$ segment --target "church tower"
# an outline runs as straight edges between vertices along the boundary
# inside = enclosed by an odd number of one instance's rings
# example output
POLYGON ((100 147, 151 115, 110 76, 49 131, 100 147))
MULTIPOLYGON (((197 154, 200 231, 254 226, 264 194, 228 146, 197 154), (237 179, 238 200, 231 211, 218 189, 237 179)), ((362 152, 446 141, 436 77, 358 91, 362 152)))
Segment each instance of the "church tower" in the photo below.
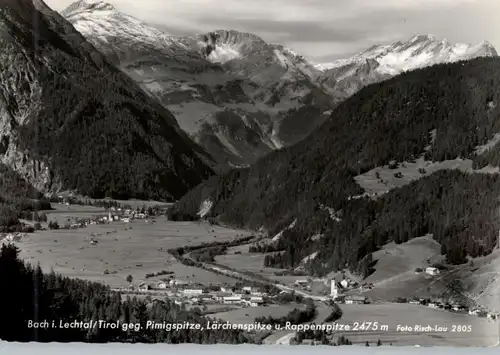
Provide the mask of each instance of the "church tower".
POLYGON ((338 296, 338 292, 337 285, 335 279, 332 279, 331 282, 331 287, 330 296, 334 299, 336 299, 338 296))

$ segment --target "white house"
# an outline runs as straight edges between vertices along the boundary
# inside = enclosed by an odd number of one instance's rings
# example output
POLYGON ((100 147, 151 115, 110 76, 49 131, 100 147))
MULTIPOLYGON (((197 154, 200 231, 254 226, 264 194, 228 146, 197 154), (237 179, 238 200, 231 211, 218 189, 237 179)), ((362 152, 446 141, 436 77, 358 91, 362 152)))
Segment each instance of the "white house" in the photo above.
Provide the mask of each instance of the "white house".
POLYGON ((432 302, 430 303, 428 303, 428 307, 433 308, 438 308, 438 305, 436 303, 432 302))
POLYGON ((341 281, 340 282, 340 283, 343 288, 347 288, 349 285, 348 281, 344 279, 341 281))
POLYGON ((345 299, 345 303, 348 304, 362 304, 366 303, 366 297, 362 296, 347 296, 345 299))
POLYGON ((225 297, 227 297, 231 296, 231 293, 223 292, 219 292, 215 294, 214 293, 214 298, 216 301, 223 302, 225 297))
POLYGON ((263 296, 267 294, 259 291, 254 291, 256 292, 251 292, 251 295, 254 296, 263 296))
POLYGON ((150 285, 147 284, 143 282, 138 285, 139 292, 140 291, 146 291, 150 290, 150 285))
POLYGON ((437 268, 433 267, 427 267, 425 270, 426 273, 433 276, 439 274, 439 270, 437 268))
POLYGON ((240 303, 242 302, 242 297, 240 296, 226 296, 228 297, 223 297, 223 302, 227 304, 231 304, 240 303))
POLYGON ((175 279, 171 279, 169 282, 169 283, 171 287, 176 286, 188 285, 189 283, 186 281, 175 279))
POLYGON ((242 290, 250 293, 257 293, 261 290, 260 289, 259 287, 251 286, 246 286, 242 288, 242 290))

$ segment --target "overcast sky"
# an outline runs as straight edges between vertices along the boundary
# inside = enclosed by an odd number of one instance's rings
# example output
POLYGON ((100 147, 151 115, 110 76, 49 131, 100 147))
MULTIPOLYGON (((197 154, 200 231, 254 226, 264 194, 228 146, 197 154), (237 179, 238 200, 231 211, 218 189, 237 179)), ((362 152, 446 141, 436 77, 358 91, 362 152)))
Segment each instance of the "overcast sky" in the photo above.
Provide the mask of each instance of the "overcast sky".
MULTIPOLYGON (((500 0, 221 0, 109 0, 117 9, 149 23, 157 25, 174 35, 192 34, 219 29, 232 29, 255 33, 270 43, 278 43, 290 48, 316 62, 322 62, 351 55, 372 45, 406 39, 416 34, 432 34, 439 38, 447 38, 450 42, 477 43, 484 40, 490 41, 500 53, 500 0)), ((47 4, 56 10, 61 10, 73 2, 73 0, 45 0, 47 4)))

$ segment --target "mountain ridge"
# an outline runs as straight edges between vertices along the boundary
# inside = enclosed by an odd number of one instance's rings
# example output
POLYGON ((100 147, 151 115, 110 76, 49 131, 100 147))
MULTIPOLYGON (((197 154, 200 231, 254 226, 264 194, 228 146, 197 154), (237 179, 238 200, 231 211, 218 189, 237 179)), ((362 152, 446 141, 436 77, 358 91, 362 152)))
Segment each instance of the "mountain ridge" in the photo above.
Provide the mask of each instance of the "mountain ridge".
MULTIPOLYGON (((438 49, 444 52, 450 52, 450 59, 445 62, 452 62, 451 54, 455 54, 458 60, 465 59, 469 57, 461 58, 458 52, 465 52, 470 51, 473 56, 476 51, 484 50, 486 56, 497 56, 498 54, 493 45, 489 42, 484 40, 476 44, 468 44, 460 43, 450 44, 446 38, 438 40, 436 36, 429 34, 418 34, 413 36, 404 42, 399 41, 392 43, 374 45, 349 57, 337 60, 330 63, 323 63, 315 64, 315 67, 322 71, 326 71, 335 68, 350 64, 356 61, 364 61, 368 59, 373 59, 377 60, 377 57, 384 57, 390 54, 397 56, 398 52, 402 52, 403 49, 408 50, 409 48, 413 52, 421 52, 432 46, 441 47, 433 49, 438 49)), ((400 72, 420 68, 419 63, 410 63, 410 65, 398 68, 398 63, 395 63, 394 70, 399 69, 400 72)), ((422 65, 429 65, 429 63, 422 63, 422 65)), ((411 59, 411 57, 401 59, 411 59)))
POLYGON ((332 63, 315 65, 321 69, 324 75, 321 82, 328 86, 333 87, 338 91, 343 93, 345 97, 353 94, 368 84, 385 80, 399 74, 409 71, 426 67, 434 64, 449 63, 481 57, 494 57, 498 56, 494 47, 485 40, 476 45, 456 44, 450 44, 446 39, 438 40, 434 35, 416 35, 403 42, 399 41, 390 44, 380 45, 375 45, 351 57, 338 60, 332 63))

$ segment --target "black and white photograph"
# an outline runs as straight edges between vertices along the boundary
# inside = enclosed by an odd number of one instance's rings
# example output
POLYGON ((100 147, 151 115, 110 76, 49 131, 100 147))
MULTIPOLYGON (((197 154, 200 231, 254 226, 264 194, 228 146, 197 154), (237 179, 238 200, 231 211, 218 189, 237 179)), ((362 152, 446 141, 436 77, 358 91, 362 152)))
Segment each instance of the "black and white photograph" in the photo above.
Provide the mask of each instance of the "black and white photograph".
POLYGON ((127 346, 141 346, 140 354, 204 346, 208 354, 232 354, 242 348, 249 353, 279 354, 311 346, 325 353, 335 347, 364 349, 414 347, 492 348, 500 346, 500 57, 500 0, 225 0, 0 0, 0 316, 0 353, 46 353, 90 353, 94 349, 129 354, 127 346))

